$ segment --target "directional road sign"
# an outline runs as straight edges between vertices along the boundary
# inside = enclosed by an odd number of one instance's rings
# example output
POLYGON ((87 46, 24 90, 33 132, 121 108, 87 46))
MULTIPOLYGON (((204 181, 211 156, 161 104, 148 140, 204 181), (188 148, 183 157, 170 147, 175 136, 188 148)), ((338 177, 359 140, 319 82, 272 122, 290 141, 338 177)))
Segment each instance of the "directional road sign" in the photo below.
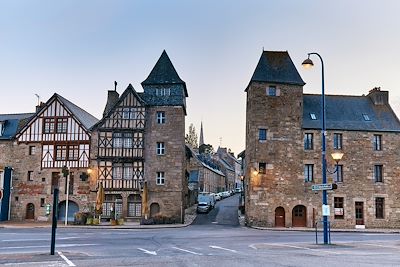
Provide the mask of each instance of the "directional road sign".
POLYGON ((312 191, 330 190, 334 189, 333 188, 333 184, 314 184, 316 185, 312 185, 312 191))

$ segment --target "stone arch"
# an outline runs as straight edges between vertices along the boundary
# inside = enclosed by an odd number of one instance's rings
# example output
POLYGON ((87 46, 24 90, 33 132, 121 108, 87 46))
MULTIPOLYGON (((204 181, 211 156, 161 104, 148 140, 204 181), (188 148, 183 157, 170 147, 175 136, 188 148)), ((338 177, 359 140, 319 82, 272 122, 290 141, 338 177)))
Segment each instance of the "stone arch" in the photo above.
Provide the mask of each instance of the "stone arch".
POLYGON ((306 227, 307 225, 307 210, 305 206, 303 205, 298 205, 294 207, 292 211, 292 226, 295 227, 306 227))
POLYGON ((285 227, 285 209, 282 207, 280 206, 275 209, 275 227, 285 227))
POLYGON ((28 203, 26 206, 26 216, 25 218, 29 220, 34 220, 35 218, 35 207, 33 203, 28 203))
POLYGON ((155 202, 151 204, 150 207, 150 217, 154 217, 156 215, 160 213, 160 205, 156 202, 155 202))
MULTIPOLYGON (((68 210, 67 221, 69 222, 73 222, 74 220, 75 213, 79 212, 79 207, 77 203, 71 200, 69 200, 68 203, 68 210)), ((65 199, 64 201, 61 201, 58 206, 58 220, 63 221, 65 221, 66 203, 65 199)))

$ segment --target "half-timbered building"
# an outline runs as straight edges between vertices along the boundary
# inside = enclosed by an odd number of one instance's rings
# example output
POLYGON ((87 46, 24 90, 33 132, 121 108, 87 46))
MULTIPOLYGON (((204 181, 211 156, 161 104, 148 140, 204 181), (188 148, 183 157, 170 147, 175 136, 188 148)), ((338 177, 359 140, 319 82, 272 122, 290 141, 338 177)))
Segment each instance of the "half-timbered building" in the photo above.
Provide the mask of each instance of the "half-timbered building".
POLYGON ((108 97, 102 120, 93 127, 92 151, 93 165, 97 175, 98 183, 102 184, 105 191, 105 202, 103 206, 103 217, 111 217, 111 206, 119 216, 130 219, 138 219, 143 217, 142 208, 145 204, 149 211, 149 216, 153 217, 157 215, 168 217, 171 222, 182 222, 184 214, 184 188, 187 184, 185 173, 186 166, 185 141, 185 121, 186 109, 185 98, 188 97, 185 83, 180 79, 167 54, 164 50, 161 56, 148 77, 142 84, 145 92, 136 92, 130 84, 120 97, 116 90, 108 91, 108 97), (147 201, 142 201, 142 187, 145 182, 148 188, 147 201))
POLYGON ((86 173, 89 166, 89 162, 91 135, 89 129, 99 120, 58 94, 54 94, 49 100, 38 108, 36 113, 17 134, 13 149, 13 194, 11 200, 11 218, 16 220, 33 219, 41 219, 46 220, 46 205, 52 202, 52 193, 55 186, 59 186, 60 190, 59 219, 63 219, 65 215, 66 195, 68 186, 65 178, 59 175, 63 166, 70 168, 69 183, 69 205, 68 220, 73 220, 74 213, 83 208, 88 203, 90 195, 90 187, 86 173))

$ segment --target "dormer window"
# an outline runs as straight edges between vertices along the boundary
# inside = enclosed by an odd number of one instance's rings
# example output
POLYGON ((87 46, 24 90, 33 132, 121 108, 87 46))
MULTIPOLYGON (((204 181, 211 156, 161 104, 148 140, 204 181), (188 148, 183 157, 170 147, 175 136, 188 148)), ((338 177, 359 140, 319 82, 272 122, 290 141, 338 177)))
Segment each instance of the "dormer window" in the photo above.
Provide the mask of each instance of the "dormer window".
POLYGON ((317 120, 316 114, 314 113, 310 113, 311 120, 317 120))
POLYGON ((156 95, 159 96, 169 96, 170 94, 170 88, 157 88, 156 91, 156 95))
POLYGON ((369 118, 368 114, 362 114, 364 120, 367 121, 371 121, 370 116, 369 118))
POLYGON ((3 134, 5 121, 4 123, 4 121, 0 121, 0 136, 4 135, 3 134))

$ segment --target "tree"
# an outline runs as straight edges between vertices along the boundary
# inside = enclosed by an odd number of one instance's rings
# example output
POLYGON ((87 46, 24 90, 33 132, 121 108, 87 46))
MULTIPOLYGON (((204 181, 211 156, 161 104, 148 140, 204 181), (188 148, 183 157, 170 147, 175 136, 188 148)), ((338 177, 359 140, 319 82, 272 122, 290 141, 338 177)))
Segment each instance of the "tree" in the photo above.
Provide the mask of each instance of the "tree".
POLYGON ((202 154, 209 154, 209 155, 213 153, 214 151, 213 146, 209 144, 204 144, 200 146, 199 149, 199 153, 202 154))
POLYGON ((198 138, 195 127, 194 126, 192 122, 189 127, 189 131, 187 135, 186 133, 185 140, 186 144, 190 145, 193 148, 197 148, 198 146, 198 138))

